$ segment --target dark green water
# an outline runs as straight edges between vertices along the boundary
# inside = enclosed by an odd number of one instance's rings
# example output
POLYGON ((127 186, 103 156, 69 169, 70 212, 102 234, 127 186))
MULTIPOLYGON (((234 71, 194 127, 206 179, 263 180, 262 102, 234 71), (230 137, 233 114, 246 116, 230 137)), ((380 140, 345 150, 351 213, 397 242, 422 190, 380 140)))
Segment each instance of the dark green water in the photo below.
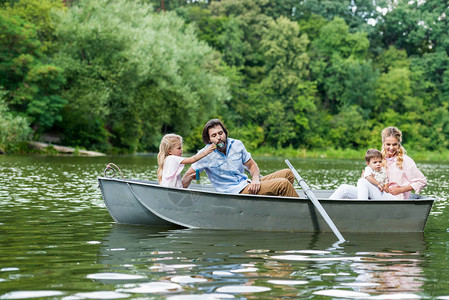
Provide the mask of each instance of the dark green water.
MULTIPOLYGON (((127 178, 156 179, 156 158, 149 156, 86 158, 78 157, 0 156, 0 299, 26 299, 30 298, 57 299, 219 299, 228 298, 251 299, 449 299, 449 236, 448 179, 449 163, 417 163, 430 182, 424 192, 437 198, 424 234, 372 234, 344 235, 348 242, 337 246, 334 234, 310 234, 192 230, 175 228, 156 228, 114 224, 102 201, 96 178, 101 175, 108 161, 116 163, 127 178)), ((314 159, 292 159, 291 161, 312 188, 331 189, 342 183, 354 184, 364 166, 362 161, 314 159)), ((282 159, 255 158, 264 174, 285 167, 282 159)))

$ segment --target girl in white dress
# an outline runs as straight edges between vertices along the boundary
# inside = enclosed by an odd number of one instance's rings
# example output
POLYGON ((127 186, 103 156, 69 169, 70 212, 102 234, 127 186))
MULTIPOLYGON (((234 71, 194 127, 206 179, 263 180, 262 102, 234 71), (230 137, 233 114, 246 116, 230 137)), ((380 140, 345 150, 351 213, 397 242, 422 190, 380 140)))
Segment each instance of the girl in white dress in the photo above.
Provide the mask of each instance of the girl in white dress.
POLYGON ((175 134, 166 134, 161 141, 157 158, 159 167, 157 171, 158 180, 161 186, 165 186, 181 188, 187 188, 191 180, 187 180, 184 184, 181 180, 181 173, 186 163, 187 164, 191 164, 205 157, 216 149, 216 145, 212 144, 209 147, 193 156, 188 158, 182 157, 183 152, 182 145, 182 137, 175 134))

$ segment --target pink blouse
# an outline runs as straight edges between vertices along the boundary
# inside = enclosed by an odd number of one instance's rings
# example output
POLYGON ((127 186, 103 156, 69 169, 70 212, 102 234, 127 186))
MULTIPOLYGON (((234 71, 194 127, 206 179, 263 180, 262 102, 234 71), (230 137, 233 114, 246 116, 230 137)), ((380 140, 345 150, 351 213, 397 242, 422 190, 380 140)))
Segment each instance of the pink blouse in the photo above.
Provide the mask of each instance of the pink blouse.
MULTIPOLYGON (((408 156, 404 154, 403 157, 402 170, 397 165, 397 156, 391 158, 387 158, 387 173, 390 184, 390 186, 403 186, 410 185, 414 189, 415 193, 419 193, 427 184, 426 177, 422 173, 417 167, 414 161, 408 156)), ((411 192, 409 191, 404 193, 396 195, 399 199, 409 199, 411 192)))

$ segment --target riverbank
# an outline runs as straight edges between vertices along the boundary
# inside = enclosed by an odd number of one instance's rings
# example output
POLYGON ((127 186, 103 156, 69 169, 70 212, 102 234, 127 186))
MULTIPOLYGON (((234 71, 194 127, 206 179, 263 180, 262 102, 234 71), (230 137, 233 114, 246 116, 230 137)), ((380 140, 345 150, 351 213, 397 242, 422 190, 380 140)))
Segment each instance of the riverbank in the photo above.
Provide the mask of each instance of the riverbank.
POLYGON ((55 155, 53 154, 68 155, 91 156, 105 156, 106 154, 94 151, 92 151, 76 148, 58 145, 51 144, 40 142, 32 141, 27 142, 29 148, 39 152, 39 153, 44 154, 55 155))
MULTIPOLYGON (((339 159, 350 159, 363 160, 366 150, 346 149, 295 149, 291 147, 279 149, 268 147, 262 147, 252 150, 248 150, 254 157, 274 157, 297 158, 316 158, 339 159)), ((104 153, 76 148, 38 142, 27 142, 25 147, 22 146, 20 151, 17 153, 24 154, 60 155, 99 156, 112 155, 117 155, 117 153, 104 153)), ((449 150, 439 151, 420 151, 409 149, 406 153, 416 161, 420 161, 437 162, 446 161, 449 156, 449 150)), ((185 153, 184 156, 188 156, 195 153, 185 153)), ((157 155, 157 153, 139 153, 142 154, 152 154, 157 155)))

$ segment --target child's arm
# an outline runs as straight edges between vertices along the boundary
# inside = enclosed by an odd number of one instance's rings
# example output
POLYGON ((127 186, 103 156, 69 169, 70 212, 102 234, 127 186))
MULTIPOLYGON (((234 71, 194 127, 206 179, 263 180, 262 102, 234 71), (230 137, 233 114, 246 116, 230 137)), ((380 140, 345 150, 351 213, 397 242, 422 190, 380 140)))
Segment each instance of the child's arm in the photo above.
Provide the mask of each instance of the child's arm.
POLYGON ((211 153, 216 149, 216 145, 215 144, 211 144, 210 146, 203 151, 200 152, 191 157, 185 159, 181 161, 181 164, 190 164, 194 163, 211 153))
POLYGON ((381 192, 383 191, 383 185, 378 182, 374 177, 374 175, 369 175, 364 178, 374 185, 378 187, 381 192))

